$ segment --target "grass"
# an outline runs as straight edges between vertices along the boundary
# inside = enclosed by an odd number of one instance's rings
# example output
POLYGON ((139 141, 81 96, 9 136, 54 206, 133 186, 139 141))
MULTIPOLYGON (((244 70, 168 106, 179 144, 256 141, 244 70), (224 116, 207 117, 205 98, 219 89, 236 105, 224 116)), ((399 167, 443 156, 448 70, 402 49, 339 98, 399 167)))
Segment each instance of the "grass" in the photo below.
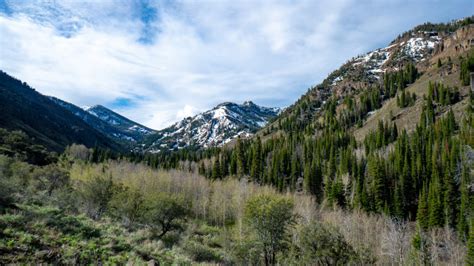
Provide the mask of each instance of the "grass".
MULTIPOLYGON (((167 256, 166 250, 157 248, 150 250, 142 249, 143 239, 135 236, 141 232, 129 232, 125 229, 107 220, 96 222, 84 216, 68 215, 55 208, 22 205, 15 213, 0 215, 0 260, 4 263, 41 263, 82 264, 101 263, 108 264, 145 263, 151 259, 165 263, 174 261, 171 256, 167 256)), ((156 247, 160 246, 158 241, 146 240, 156 247)))

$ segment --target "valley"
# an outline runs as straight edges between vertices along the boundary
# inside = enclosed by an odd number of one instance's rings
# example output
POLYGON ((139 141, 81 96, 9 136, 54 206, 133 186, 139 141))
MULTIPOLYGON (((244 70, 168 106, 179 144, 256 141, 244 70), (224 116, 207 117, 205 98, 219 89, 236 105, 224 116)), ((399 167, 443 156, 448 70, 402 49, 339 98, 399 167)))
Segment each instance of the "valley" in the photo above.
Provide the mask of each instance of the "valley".
POLYGON ((352 58, 286 108, 260 106, 251 101, 240 103, 225 102, 159 130, 151 129, 100 104, 84 109, 55 97, 42 95, 27 84, 2 71, 0 79, 0 264, 39 264, 259 265, 474 265, 474 20, 472 16, 445 23, 426 23, 402 33, 386 46, 352 58))

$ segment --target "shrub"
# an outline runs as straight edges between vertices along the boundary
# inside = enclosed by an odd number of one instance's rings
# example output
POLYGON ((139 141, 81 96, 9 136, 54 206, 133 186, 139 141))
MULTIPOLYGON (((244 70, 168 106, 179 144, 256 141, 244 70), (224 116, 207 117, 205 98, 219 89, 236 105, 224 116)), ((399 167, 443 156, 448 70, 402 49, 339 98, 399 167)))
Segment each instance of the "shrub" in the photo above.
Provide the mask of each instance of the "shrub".
POLYGON ((121 220, 129 228, 141 219, 142 219, 145 212, 144 198, 140 191, 132 188, 127 188, 115 193, 109 204, 109 211, 111 216, 121 220))
POLYGON ((222 259, 220 255, 211 248, 208 247, 199 243, 192 241, 190 241, 185 244, 183 248, 186 253, 190 256, 192 260, 199 262, 212 262, 210 261, 218 262, 222 261, 222 259))
POLYGON ((286 197, 274 195, 263 194, 254 197, 249 200, 245 207, 245 219, 249 226, 255 231, 257 240, 262 246, 262 253, 263 253, 266 265, 272 265, 276 263, 276 254, 285 248, 285 241, 288 237, 288 229, 294 222, 293 205, 293 201, 286 197))
POLYGON ((144 222, 151 227, 155 235, 160 238, 164 236, 167 232, 175 230, 181 230, 182 226, 180 222, 188 216, 189 210, 186 206, 183 198, 181 197, 164 193, 162 193, 155 195, 151 195, 147 200, 146 207, 146 211, 144 215, 144 222))
POLYGON ((306 265, 341 265, 346 264, 357 259, 357 255, 352 246, 347 242, 339 231, 334 228, 318 222, 312 222, 301 229, 299 236, 300 241, 299 242, 298 247, 301 251, 301 257, 306 265))
POLYGON ((43 167, 35 169, 34 174, 35 181, 39 182, 38 183, 38 189, 45 190, 48 196, 51 196, 53 191, 63 187, 69 183, 69 173, 56 165, 48 165, 43 167))
POLYGON ((81 199, 84 210, 88 216, 94 219, 100 218, 102 214, 106 212, 110 201, 116 192, 120 191, 121 187, 113 183, 112 177, 108 177, 96 176, 91 179, 84 182, 80 185, 79 191, 79 195, 81 199))

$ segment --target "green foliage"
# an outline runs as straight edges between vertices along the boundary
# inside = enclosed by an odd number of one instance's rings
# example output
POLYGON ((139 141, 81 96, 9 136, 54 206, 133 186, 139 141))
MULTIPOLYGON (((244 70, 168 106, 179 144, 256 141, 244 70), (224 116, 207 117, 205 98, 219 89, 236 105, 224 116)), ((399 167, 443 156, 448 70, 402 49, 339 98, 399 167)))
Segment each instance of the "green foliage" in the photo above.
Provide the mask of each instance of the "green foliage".
POLYGON ((461 58, 460 67, 460 78, 462 85, 466 86, 470 85, 470 73, 473 72, 474 72, 474 52, 472 52, 466 57, 468 58, 461 58))
POLYGON ((264 259, 266 265, 272 265, 276 263, 276 255, 285 248, 285 242, 288 236, 287 235, 289 227, 294 223, 293 202, 289 199, 281 196, 259 195, 249 199, 245 207, 245 219, 247 223, 256 233, 257 239, 262 246, 264 259))
POLYGON ((196 242, 190 241, 185 244, 183 248, 186 253, 191 257, 193 261, 200 262, 218 262, 222 261, 222 257, 215 251, 211 248, 204 245, 196 242))
POLYGON ((388 72, 384 74, 383 81, 383 85, 384 93, 390 97, 394 97, 398 91, 403 92, 406 87, 417 79, 419 75, 418 71, 412 63, 408 63, 404 68, 394 72, 388 72))
POLYGON ((343 235, 334 228, 318 222, 313 222, 302 228, 299 234, 299 241, 298 246, 299 254, 297 255, 301 263, 307 265, 346 265, 358 261, 358 257, 357 254, 351 245, 344 239, 343 235))
MULTIPOLYGON (((126 264, 132 257, 137 262, 145 263, 144 259, 136 255, 134 248, 119 236, 124 232, 110 234, 108 225, 98 225, 84 216, 70 216, 55 208, 23 207, 14 215, 0 215, 0 228, 1 232, 0 243, 0 259, 1 263, 28 264, 46 263, 51 264, 57 263, 64 264, 92 264, 96 263, 111 264, 126 264)), ((157 260, 162 260, 158 254, 149 254, 148 256, 157 260)))
POLYGON ((423 188, 418 198, 419 201, 418 204, 417 216, 416 217, 419 227, 425 230, 429 228, 429 212, 427 195, 426 186, 423 186, 423 188))
POLYGON ((114 183, 111 176, 107 177, 100 176, 96 176, 87 181, 82 182, 79 189, 79 196, 81 200, 82 207, 86 214, 90 217, 94 219, 99 219, 108 209, 109 203, 116 193, 120 191, 122 188, 114 183))
POLYGON ((46 150, 44 146, 36 144, 22 131, 9 131, 0 127, 0 153, 12 157, 14 157, 32 164, 39 165, 46 165, 56 161, 57 159, 57 155, 46 150))
POLYGON ((65 170, 55 165, 48 165, 40 168, 36 168, 33 173, 33 177, 38 184, 38 189, 45 190, 48 196, 51 196, 54 191, 64 187, 69 183, 69 173, 65 170))
POLYGON ((117 192, 113 196, 108 204, 109 212, 111 216, 122 221, 124 225, 130 228, 136 223, 141 221, 146 211, 145 200, 141 192, 136 189, 132 188, 125 188, 117 192))
POLYGON ((459 91, 459 89, 455 87, 453 88, 443 85, 445 84, 439 83, 431 83, 430 81, 428 88, 428 98, 432 99, 434 102, 444 106, 449 105, 456 103, 460 100, 459 91))
POLYGON ((159 239, 167 233, 174 230, 181 230, 182 226, 180 222, 184 220, 189 215, 189 210, 184 201, 183 198, 166 194, 159 194, 155 195, 150 195, 146 200, 146 210, 143 219, 144 222, 151 226, 154 232, 159 239))
POLYGON ((414 105, 416 101, 416 94, 412 93, 411 95, 404 90, 400 93, 399 97, 397 94, 397 106, 401 108, 405 108, 414 105))

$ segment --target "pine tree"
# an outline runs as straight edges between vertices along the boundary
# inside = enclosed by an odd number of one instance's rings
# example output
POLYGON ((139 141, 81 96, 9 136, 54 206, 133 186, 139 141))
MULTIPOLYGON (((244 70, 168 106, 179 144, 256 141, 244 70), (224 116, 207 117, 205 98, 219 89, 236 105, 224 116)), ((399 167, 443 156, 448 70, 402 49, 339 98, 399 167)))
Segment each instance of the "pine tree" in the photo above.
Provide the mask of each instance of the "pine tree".
POLYGON ((457 230, 461 238, 465 240, 467 237, 469 224, 468 226, 468 215, 470 210, 470 206, 472 206, 472 203, 470 203, 469 186, 469 182, 468 178, 469 178, 468 168, 464 165, 461 178, 460 191, 461 196, 460 197, 459 215, 458 216, 457 230))
POLYGON ((304 166, 303 176, 304 184, 304 191, 307 193, 313 193, 313 188, 314 184, 311 166, 309 162, 306 162, 304 166))
POLYGON ((445 176, 444 185, 444 204, 446 219, 447 224, 452 228, 456 227, 458 203, 457 199, 458 193, 455 181, 451 176, 451 172, 447 171, 445 176))
POLYGON ((219 158, 219 156, 217 156, 216 160, 214 162, 211 174, 211 178, 214 179, 220 179, 222 178, 221 171, 221 166, 219 158))
POLYGON ((423 188, 421 192, 420 192, 418 205, 417 216, 416 218, 418 223, 419 227, 425 230, 429 228, 429 212, 428 208, 427 197, 426 187, 427 186, 423 185, 423 188))
POLYGON ((244 150, 241 138, 239 137, 237 141, 236 148, 235 153, 236 151, 236 172, 239 177, 240 177, 244 176, 246 172, 245 167, 245 157, 244 150))
POLYGON ((401 185, 397 184, 395 187, 394 197, 393 202, 393 208, 392 215, 399 218, 403 218, 405 217, 404 204, 404 200, 402 194, 403 194, 402 190, 401 185))
POLYGON ((259 183, 261 182, 263 168, 262 165, 262 147, 261 143, 260 138, 257 138, 252 154, 251 167, 250 172, 250 176, 259 183))
POLYGON ((371 191, 374 201, 374 206, 376 210, 380 212, 383 211, 384 205, 385 205, 384 200, 384 183, 382 169, 380 166, 379 158, 376 156, 371 156, 368 160, 368 175, 372 182, 371 191))
POLYGON ((441 227, 444 225, 444 221, 443 210, 441 200, 441 192, 440 188, 439 179, 437 176, 434 176, 433 179, 430 184, 429 189, 428 197, 429 215, 429 223, 430 227, 441 227))
POLYGON ((199 167, 198 171, 200 175, 205 176, 206 176, 206 167, 205 169, 204 161, 202 161, 199 166, 199 167))

